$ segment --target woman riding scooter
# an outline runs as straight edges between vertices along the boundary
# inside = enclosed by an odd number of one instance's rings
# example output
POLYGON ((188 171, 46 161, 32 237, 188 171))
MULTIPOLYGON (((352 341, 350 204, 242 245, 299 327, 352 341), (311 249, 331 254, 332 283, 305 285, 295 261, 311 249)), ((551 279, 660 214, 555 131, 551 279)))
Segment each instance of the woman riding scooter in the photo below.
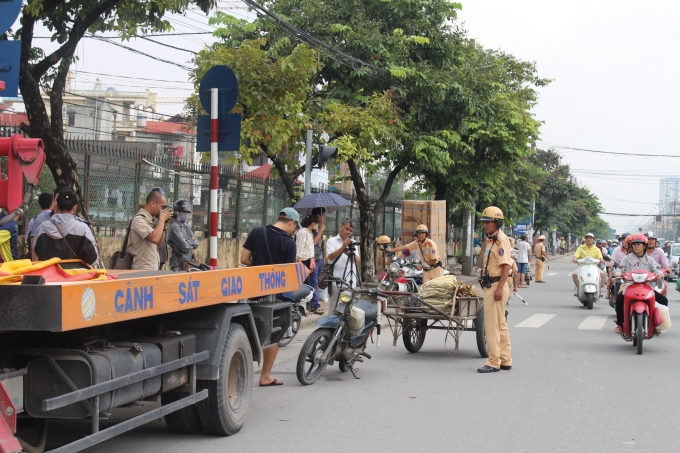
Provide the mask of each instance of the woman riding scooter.
MULTIPOLYGON (((616 277, 635 270, 643 270, 661 275, 660 266, 646 254, 646 249, 648 242, 647 238, 641 234, 637 234, 632 237, 631 241, 631 249, 624 259, 621 261, 616 269, 616 277)), ((622 290, 617 296, 615 306, 617 319, 616 320, 617 327, 615 333, 619 334, 623 331, 624 315, 623 311, 624 301, 624 295, 622 290)), ((655 302, 668 307, 668 299, 656 291, 654 291, 655 295, 655 302)), ((653 284, 647 283, 653 289, 653 284)))

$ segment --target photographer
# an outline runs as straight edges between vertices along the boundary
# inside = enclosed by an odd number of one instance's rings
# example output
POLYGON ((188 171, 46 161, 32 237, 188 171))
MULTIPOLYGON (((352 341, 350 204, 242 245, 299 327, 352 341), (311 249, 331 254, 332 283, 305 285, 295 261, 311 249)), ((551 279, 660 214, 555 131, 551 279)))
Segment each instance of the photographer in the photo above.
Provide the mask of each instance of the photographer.
POLYGON ((164 241, 164 232, 167 222, 171 219, 173 212, 171 207, 167 205, 167 198, 162 188, 153 188, 147 197, 145 205, 138 212, 132 220, 128 242, 127 253, 133 256, 131 270, 158 270, 160 265, 159 246, 164 241), (154 217, 158 217, 158 222, 154 225, 154 217))
POLYGON ((174 206, 176 221, 172 222, 169 228, 167 236, 167 242, 172 250, 172 255, 170 261, 170 269, 174 271, 181 270, 183 261, 188 260, 195 260, 193 252, 199 245, 198 240, 188 224, 188 221, 191 215, 192 209, 191 203, 186 200, 178 200, 174 206))
MULTIPOLYGON (((340 278, 349 282, 352 287, 356 287, 360 282, 360 255, 355 243, 351 237, 355 227, 352 219, 346 218, 341 223, 338 235, 327 240, 326 248, 327 258, 328 262, 335 262, 332 276, 336 278, 340 278), (349 263, 349 257, 351 251, 353 254, 353 259, 349 263)), ((330 294, 330 304, 329 313, 333 313, 336 306, 340 293, 340 291, 334 283, 329 286, 330 294)))

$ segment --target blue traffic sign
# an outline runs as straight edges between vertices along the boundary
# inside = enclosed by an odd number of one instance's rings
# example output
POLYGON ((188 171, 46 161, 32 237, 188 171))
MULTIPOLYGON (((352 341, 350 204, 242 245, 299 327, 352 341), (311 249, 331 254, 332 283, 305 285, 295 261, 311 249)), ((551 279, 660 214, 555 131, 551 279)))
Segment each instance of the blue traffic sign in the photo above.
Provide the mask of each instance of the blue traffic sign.
POLYGON ((202 106, 209 115, 211 111, 211 88, 218 88, 219 92, 218 109, 218 116, 221 117, 230 113, 236 103, 238 95, 238 84, 236 76, 232 70, 226 66, 215 66, 206 72, 201 81, 199 88, 199 96, 202 106))
POLYGON ((0 34, 2 34, 9 30, 16 20, 21 10, 22 4, 22 0, 0 0, 0 34))
MULTIPOLYGON (((20 63, 21 41, 0 41, 0 81, 5 82, 5 89, 0 92, 0 96, 5 97, 18 97, 18 91, 19 71, 20 63)), ((4 2, 0 2, 0 6, 4 2)))
MULTIPOLYGON (((221 115, 218 120, 218 151, 238 151, 240 148, 241 114, 228 114, 226 115, 221 115)), ((209 115, 199 115, 197 129, 197 152, 207 152, 211 151, 211 119, 209 115)))

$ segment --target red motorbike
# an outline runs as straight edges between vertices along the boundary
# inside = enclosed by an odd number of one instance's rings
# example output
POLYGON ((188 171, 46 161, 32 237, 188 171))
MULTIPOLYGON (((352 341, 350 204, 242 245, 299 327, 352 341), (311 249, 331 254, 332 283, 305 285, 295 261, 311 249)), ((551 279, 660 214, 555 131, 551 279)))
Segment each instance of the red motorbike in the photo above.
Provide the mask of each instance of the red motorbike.
POLYGON ((633 341, 633 346, 637 346, 637 354, 642 354, 643 348, 643 340, 651 338, 654 334, 657 325, 662 324, 663 320, 660 313, 656 310, 654 289, 647 284, 657 281, 658 275, 641 270, 637 270, 623 274, 623 281, 627 284, 624 294, 624 322, 622 336, 626 341, 633 341))

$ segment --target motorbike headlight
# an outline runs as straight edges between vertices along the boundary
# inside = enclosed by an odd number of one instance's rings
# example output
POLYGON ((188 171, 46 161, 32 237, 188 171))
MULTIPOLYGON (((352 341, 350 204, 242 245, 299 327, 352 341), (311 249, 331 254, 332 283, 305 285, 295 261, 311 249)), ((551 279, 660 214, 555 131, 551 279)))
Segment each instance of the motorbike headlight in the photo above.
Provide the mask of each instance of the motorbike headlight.
POLYGON ((641 273, 633 273, 632 276, 633 281, 637 283, 645 283, 647 279, 647 274, 641 273))
POLYGON ((391 263, 388 269, 389 273, 393 275, 398 273, 400 269, 400 267, 398 263, 391 263))
POLYGON ((343 291, 340 295, 340 300, 344 303, 346 303, 350 301, 352 297, 352 293, 349 291, 343 291))
POLYGON ((591 265, 594 261, 592 257, 588 257, 585 259, 585 263, 590 265, 590 263, 591 265))

